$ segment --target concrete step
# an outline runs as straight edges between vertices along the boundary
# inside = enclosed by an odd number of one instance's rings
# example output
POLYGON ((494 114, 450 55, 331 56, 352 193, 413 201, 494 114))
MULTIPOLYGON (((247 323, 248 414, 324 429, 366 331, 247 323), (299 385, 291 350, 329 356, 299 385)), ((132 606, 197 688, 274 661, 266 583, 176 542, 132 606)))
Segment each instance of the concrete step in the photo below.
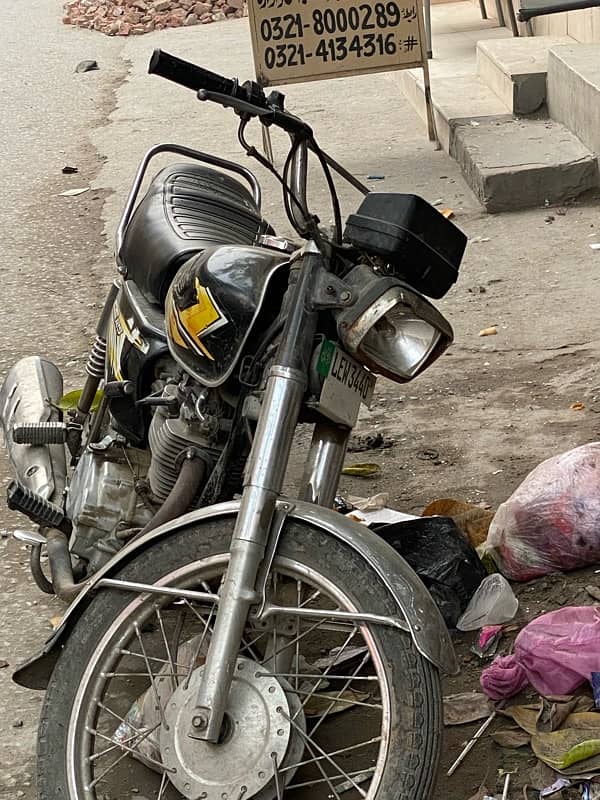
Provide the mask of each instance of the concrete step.
POLYGON ((477 67, 479 77, 501 100, 511 113, 518 114, 530 114, 539 110, 546 101, 546 76, 548 68, 548 52, 551 47, 567 44, 573 44, 574 40, 567 36, 541 36, 516 38, 482 40, 477 43, 477 67))
POLYGON ((581 141, 595 153, 600 155, 600 44, 576 44, 552 47, 549 54, 548 69, 548 108, 551 117, 565 125, 577 135, 581 141))
POLYGON ((560 123, 550 120, 528 120, 505 116, 480 120, 477 125, 459 123, 453 126, 449 153, 460 163, 465 179, 487 211, 498 212, 559 203, 576 197, 583 192, 598 187, 599 182, 597 158, 571 132, 560 123))
MULTIPOLYGON (((506 114, 508 109, 496 95, 478 79, 473 65, 470 72, 442 78, 432 75, 431 80, 431 90, 438 137, 444 151, 449 152, 452 127, 459 121, 506 114)), ((424 122, 427 120, 423 73, 421 69, 397 71, 391 75, 400 86, 404 94, 424 122)))

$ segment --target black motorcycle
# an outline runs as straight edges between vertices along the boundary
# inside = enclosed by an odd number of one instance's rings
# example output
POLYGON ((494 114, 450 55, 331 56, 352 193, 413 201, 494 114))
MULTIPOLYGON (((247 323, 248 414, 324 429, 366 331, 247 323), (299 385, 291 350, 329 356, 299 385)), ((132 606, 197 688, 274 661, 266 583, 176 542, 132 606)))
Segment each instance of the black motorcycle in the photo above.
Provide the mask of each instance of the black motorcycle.
POLYGON ((440 615, 420 580, 397 554, 374 533, 332 510, 348 440, 362 404, 370 405, 378 373, 400 383, 412 380, 436 360, 452 341, 452 327, 425 297, 441 298, 456 279, 466 240, 453 224, 416 195, 372 193, 319 148, 310 126, 284 109, 284 95, 222 77, 156 50, 149 70, 237 113, 241 147, 281 181, 285 209, 302 245, 278 236, 261 214, 261 189, 253 172, 235 163, 178 145, 158 145, 143 157, 117 233, 117 272, 99 321, 82 393, 64 398, 61 371, 43 356, 23 359, 10 370, 0 394, 0 413, 16 478, 7 491, 9 507, 23 512, 38 528, 15 534, 31 545, 32 575, 40 588, 72 602, 61 624, 39 654, 18 669, 14 677, 22 686, 47 690, 39 730, 38 788, 40 800, 116 800, 122 798, 213 800, 363 798, 370 800, 428 800, 435 780, 442 721, 438 670, 456 671, 453 648, 440 615), (287 132, 292 143, 281 175, 246 139, 246 127, 254 119, 287 132), (297 423, 315 425, 298 499, 282 497, 281 491, 297 423), (334 228, 327 233, 307 205, 308 155, 319 162, 331 194, 334 228), (343 223, 333 173, 365 193, 360 208, 343 223), (164 151, 188 158, 159 171, 140 200, 140 189, 151 159, 164 151), (46 548, 50 575, 44 573, 39 555, 46 548))

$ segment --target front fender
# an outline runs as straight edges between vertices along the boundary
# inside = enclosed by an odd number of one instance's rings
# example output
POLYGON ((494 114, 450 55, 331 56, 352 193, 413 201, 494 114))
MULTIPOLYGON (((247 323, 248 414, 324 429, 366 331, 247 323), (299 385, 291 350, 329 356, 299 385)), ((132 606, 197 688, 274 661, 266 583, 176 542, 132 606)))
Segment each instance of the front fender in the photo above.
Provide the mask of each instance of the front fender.
MULTIPOLYGON (((451 639, 442 617, 425 586, 404 559, 388 544, 371 530, 335 512, 316 505, 294 500, 294 507, 289 516, 297 520, 305 522, 337 538, 353 548, 378 575, 396 601, 412 638, 419 652, 438 668, 448 674, 457 674, 458 668, 451 639)), ((112 576, 140 552, 154 543, 187 526, 222 517, 235 516, 239 508, 239 501, 210 506, 193 511, 159 527, 125 545, 105 566, 92 577, 68 609, 59 627, 45 645, 41 653, 22 664, 14 673, 13 680, 20 685, 33 689, 45 689, 61 650, 78 618, 91 600, 99 579, 112 576)))

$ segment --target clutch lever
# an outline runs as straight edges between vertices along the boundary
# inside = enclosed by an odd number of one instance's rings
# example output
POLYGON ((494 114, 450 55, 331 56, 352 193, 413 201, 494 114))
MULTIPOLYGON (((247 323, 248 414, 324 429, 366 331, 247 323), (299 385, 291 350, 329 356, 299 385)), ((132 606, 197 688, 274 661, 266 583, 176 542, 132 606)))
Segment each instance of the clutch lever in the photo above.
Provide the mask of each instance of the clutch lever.
POLYGON ((250 117, 258 117, 265 126, 275 125, 292 134, 312 139, 313 135, 312 129, 298 117, 270 106, 263 108, 247 101, 233 96, 201 89, 197 94, 198 100, 215 102, 226 108, 232 108, 240 115, 244 114, 250 117))

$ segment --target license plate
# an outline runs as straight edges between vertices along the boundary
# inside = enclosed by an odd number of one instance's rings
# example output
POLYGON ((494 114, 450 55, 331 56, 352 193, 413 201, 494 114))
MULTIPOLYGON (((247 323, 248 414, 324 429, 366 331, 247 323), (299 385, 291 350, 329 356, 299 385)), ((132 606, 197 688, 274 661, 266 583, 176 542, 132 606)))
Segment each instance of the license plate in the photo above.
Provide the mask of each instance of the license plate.
POLYGON ((371 406, 376 380, 375 376, 362 366, 334 343, 327 340, 323 342, 317 364, 317 370, 323 381, 322 387, 317 407, 320 413, 335 422, 352 427, 357 423, 360 404, 371 406))

